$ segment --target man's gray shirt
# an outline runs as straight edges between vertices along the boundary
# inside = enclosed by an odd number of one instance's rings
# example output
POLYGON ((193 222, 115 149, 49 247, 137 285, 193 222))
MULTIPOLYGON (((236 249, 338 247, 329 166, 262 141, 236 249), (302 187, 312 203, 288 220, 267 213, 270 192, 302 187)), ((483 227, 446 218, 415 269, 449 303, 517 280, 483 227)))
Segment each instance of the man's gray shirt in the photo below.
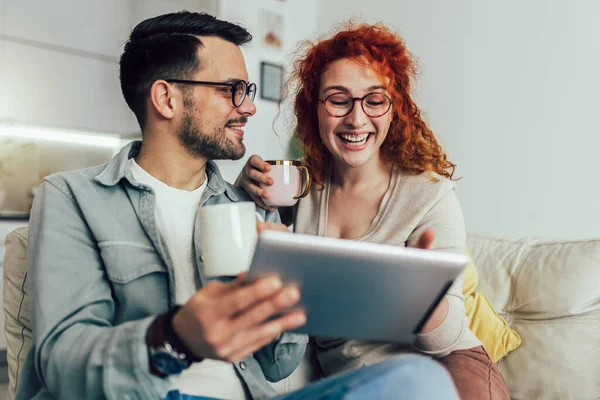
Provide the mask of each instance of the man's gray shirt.
MULTIPOLYGON (((131 142, 106 165, 52 175, 43 181, 35 198, 30 220, 27 259, 29 290, 29 306, 33 328, 33 341, 19 381, 17 399, 42 398, 73 399, 164 399, 170 387, 170 380, 154 376, 150 372, 145 336, 151 321, 176 303, 171 258, 160 241, 155 218, 155 197, 152 189, 134 180, 127 160, 139 154, 142 142, 131 142)), ((286 334, 234 366, 253 399, 269 398, 276 394, 266 381, 276 382, 290 375, 303 357, 308 339, 305 335, 286 334)), ((207 165, 208 184, 201 201, 201 206, 251 200, 245 192, 224 181, 216 165, 210 161, 207 165)), ((197 219, 194 243, 198 271, 202 284, 207 283, 202 271, 202 256, 199 244, 205 232, 199 232, 197 219)), ((266 221, 280 222, 278 214, 256 208, 266 221)))

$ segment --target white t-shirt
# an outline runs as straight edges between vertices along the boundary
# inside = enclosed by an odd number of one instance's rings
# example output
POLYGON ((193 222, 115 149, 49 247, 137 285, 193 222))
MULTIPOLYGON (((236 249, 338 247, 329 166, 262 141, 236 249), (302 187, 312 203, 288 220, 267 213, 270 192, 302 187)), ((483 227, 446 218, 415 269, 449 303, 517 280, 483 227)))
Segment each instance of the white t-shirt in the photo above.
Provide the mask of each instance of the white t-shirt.
MULTIPOLYGON (((194 232, 196 216, 199 208, 202 195, 207 186, 207 176, 200 187, 192 191, 188 191, 174 188, 155 178, 139 166, 132 157, 129 161, 134 179, 141 183, 151 187, 154 191, 156 203, 155 216, 161 241, 166 248, 172 262, 176 300, 177 304, 185 304, 200 286, 200 281, 196 266, 194 250, 194 232)), ((180 376, 172 378, 173 385, 172 390, 178 390, 182 394, 211 397, 223 399, 246 399, 243 385, 232 364, 220 361, 206 359, 199 363, 195 363, 183 372, 180 376)))

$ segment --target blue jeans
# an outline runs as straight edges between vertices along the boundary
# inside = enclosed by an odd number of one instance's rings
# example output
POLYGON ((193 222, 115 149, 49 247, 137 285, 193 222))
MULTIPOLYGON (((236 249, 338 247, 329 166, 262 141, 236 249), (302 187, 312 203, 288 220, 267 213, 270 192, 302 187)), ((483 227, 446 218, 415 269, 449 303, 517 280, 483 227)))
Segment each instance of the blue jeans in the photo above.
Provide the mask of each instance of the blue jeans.
MULTIPOLYGON (((377 364, 350 371, 321 380, 294 392, 278 396, 273 400, 352 400, 375 399, 381 400, 392 399, 428 400, 432 399, 441 400, 460 400, 450 376, 441 364, 424 356, 412 355, 405 355, 393 358, 377 364)), ((203 397, 180 395, 175 392, 171 392, 166 400, 209 400, 203 397)))

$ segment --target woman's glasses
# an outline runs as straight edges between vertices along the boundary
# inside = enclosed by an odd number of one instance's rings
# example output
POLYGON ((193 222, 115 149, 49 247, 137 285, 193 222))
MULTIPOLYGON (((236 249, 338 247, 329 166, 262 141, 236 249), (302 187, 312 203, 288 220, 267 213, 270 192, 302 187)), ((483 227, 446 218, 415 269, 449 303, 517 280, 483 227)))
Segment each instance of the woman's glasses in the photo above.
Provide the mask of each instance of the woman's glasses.
POLYGON ((352 111, 356 101, 359 101, 364 112, 368 116, 372 118, 376 118, 385 114, 390 110, 392 103, 391 99, 383 93, 375 92, 370 93, 361 98, 354 98, 347 94, 342 92, 332 94, 324 99, 319 99, 324 105, 326 112, 330 115, 336 117, 343 117, 349 115, 352 111))

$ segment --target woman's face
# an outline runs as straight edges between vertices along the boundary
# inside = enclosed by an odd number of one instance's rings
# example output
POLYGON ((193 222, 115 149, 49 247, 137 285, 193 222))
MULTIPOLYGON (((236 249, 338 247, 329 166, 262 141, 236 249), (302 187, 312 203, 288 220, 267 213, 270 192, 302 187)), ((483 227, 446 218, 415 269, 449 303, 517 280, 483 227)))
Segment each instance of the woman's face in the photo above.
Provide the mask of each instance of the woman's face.
POLYGON ((371 160, 379 160, 380 147, 387 135, 393 115, 391 107, 383 115, 375 116, 386 110, 387 99, 383 95, 391 96, 385 88, 385 81, 381 79, 375 71, 364 64, 351 59, 341 59, 331 63, 321 76, 319 91, 319 99, 325 99, 331 96, 328 105, 320 102, 318 106, 318 116, 320 135, 325 145, 337 161, 351 167, 359 167, 371 160), (352 110, 347 116, 331 116, 331 111, 336 115, 343 114, 351 106, 352 100, 348 98, 362 98, 371 93, 375 94, 365 99, 363 108, 359 100, 355 100, 352 110))

